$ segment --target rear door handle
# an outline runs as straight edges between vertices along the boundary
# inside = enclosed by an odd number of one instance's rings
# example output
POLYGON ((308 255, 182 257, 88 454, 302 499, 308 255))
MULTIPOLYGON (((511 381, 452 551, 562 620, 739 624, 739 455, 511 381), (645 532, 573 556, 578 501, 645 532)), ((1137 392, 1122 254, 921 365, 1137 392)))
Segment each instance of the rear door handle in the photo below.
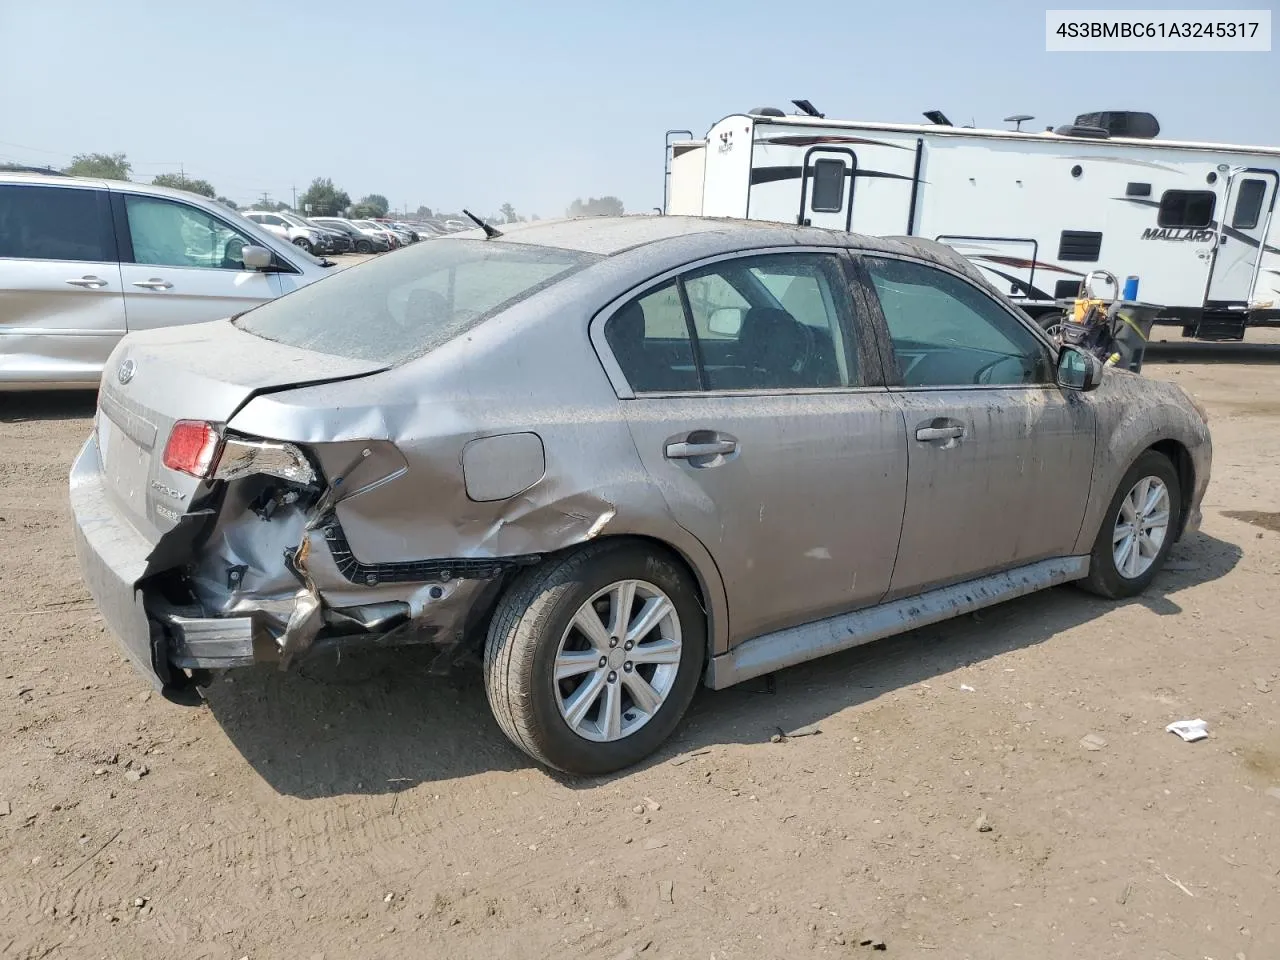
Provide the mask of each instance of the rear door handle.
POLYGON ((917 440, 924 441, 959 439, 964 436, 964 426, 955 426, 929 427, 921 427, 916 430, 915 436, 917 440))
POLYGON ((733 440, 720 440, 708 442, 675 442, 667 444, 665 448, 665 456, 669 459, 687 459, 731 454, 738 450, 738 442, 733 440))
POLYGON ((85 288, 95 289, 107 286, 107 281, 95 276, 87 275, 80 278, 74 278, 64 281, 70 285, 85 288))
POLYGON ((169 289, 173 286, 170 282, 157 278, 153 278, 146 281, 137 281, 132 284, 137 287, 155 290, 169 289))

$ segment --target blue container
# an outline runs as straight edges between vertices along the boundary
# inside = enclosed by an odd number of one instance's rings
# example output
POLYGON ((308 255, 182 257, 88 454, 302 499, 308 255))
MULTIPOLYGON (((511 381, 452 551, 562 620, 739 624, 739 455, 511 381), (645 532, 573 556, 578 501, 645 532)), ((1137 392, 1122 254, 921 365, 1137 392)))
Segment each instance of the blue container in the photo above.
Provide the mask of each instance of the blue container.
POLYGON ((1128 276, 1124 283, 1122 299, 1126 301, 1136 301, 1138 296, 1139 280, 1139 276, 1128 276))

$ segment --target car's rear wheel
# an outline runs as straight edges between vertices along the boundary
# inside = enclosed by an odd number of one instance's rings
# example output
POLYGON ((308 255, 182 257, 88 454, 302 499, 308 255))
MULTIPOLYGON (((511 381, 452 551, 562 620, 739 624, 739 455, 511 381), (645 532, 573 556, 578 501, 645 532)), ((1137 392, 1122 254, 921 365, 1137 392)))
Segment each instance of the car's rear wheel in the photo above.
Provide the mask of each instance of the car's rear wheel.
POLYGON ((299 237, 291 241, 297 246, 309 253, 313 253, 314 249, 313 245, 306 237, 299 237))
POLYGON ((368 254, 373 252, 373 246, 371 242, 367 240, 358 240, 355 244, 355 249, 357 253, 368 254))
POLYGON ((521 576, 501 598, 490 626, 485 654, 486 687, 491 708, 503 732, 536 761, 573 774, 601 774, 627 767, 649 755, 671 734, 692 700, 700 675, 706 638, 705 617, 689 576, 675 558, 661 550, 630 542, 595 544, 556 559, 521 576))
POLYGON ((1146 450, 1126 473, 1114 494, 1092 550, 1089 576, 1081 585, 1092 592, 1114 599, 1132 597, 1146 589, 1164 564, 1180 529, 1182 504, 1180 482, 1176 469, 1167 457, 1155 450, 1146 450))

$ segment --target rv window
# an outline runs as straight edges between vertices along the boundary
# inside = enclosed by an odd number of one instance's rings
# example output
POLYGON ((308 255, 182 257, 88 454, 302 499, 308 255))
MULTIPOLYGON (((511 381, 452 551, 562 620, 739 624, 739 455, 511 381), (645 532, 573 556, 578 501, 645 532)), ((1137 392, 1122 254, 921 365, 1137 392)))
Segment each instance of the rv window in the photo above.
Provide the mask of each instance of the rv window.
POLYGON ((610 318, 605 329, 605 338, 634 393, 689 392, 699 390, 699 378, 684 312, 675 282, 671 282, 623 307, 610 318))
POLYGON ((1177 228, 1202 229, 1211 226, 1216 205, 1216 195, 1209 191, 1195 191, 1167 190, 1162 194, 1158 215, 1158 226, 1164 228, 1177 228))
POLYGON ((1266 181, 1259 179, 1248 179, 1240 182, 1231 225, 1234 229, 1252 230, 1258 226, 1263 203, 1266 193, 1266 181))
POLYGON ((1126 197, 1150 197, 1152 190, 1150 183, 1131 182, 1126 185, 1126 197))
POLYGON ((813 169, 810 207, 813 212, 840 212, 843 208, 846 164, 842 160, 830 159, 819 159, 813 163, 813 169))

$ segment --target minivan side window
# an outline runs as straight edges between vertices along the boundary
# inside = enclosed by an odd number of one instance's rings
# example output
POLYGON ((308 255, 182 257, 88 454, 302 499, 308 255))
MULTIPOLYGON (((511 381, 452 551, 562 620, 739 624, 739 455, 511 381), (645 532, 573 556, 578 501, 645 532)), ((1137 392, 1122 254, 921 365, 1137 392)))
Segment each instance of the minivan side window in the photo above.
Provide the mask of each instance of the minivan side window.
POLYGON ((117 258, 111 223, 108 192, 100 190, 20 184, 0 184, 0 258, 87 262, 115 262, 117 258))
POLYGON ((135 263, 163 266, 243 270, 242 251, 244 246, 253 242, 217 218, 197 208, 172 200, 126 194, 125 201, 135 263))
POLYGON ((904 387, 1038 384, 1051 381, 1049 349, 1010 312, 975 286, 947 272, 913 261, 868 257, 863 260, 870 275, 890 336, 904 387))

